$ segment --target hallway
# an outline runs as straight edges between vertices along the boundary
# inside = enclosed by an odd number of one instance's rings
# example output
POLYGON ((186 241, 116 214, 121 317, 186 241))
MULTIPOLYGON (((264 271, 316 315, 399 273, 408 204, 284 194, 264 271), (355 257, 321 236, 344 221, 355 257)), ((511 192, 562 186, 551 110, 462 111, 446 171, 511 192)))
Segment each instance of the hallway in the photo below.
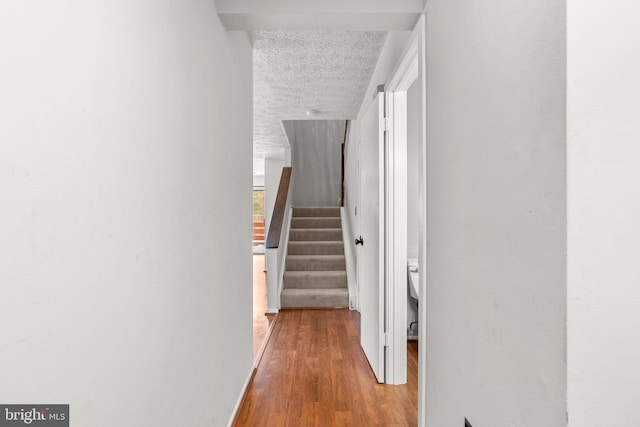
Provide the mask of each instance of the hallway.
POLYGON ((377 383, 359 344, 359 313, 345 309, 331 310, 307 309, 293 309, 281 311, 261 361, 240 408, 234 426, 300 426, 304 425, 325 426, 413 426, 417 425, 417 341, 409 341, 408 346, 408 384, 399 386, 392 386, 377 383))

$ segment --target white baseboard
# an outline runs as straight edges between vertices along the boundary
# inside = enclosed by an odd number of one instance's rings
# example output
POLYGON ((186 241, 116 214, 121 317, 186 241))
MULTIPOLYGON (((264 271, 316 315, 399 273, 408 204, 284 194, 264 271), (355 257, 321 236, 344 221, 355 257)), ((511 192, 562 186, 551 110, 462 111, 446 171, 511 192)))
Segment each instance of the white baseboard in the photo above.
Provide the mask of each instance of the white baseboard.
MULTIPOLYGON (((257 357, 253 363, 253 368, 243 386, 239 399, 236 404, 233 411, 228 427, 232 426, 238 414, 237 414, 242 404, 244 399, 247 392, 248 387, 256 373, 260 361, 268 343, 271 337, 272 332, 275 325, 278 319, 277 314, 272 321, 266 334, 264 339, 259 348, 257 357)), ((276 314, 278 311, 276 309, 276 314)))
POLYGON ((236 418, 238 412, 242 404, 249 385, 251 382, 257 370, 254 366, 252 368, 243 386, 238 400, 232 412, 232 415, 229 420, 228 427, 232 427, 236 418))
POLYGON ((254 359, 254 368, 257 369, 271 337, 274 328, 278 319, 278 314, 276 313, 270 324, 268 329, 262 342, 259 348, 256 356, 254 359))

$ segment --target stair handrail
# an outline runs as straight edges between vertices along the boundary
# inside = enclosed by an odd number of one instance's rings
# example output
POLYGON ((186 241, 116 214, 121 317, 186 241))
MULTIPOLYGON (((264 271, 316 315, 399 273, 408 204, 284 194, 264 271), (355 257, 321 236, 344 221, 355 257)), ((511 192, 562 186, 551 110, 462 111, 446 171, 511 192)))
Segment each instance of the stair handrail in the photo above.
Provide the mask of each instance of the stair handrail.
POLYGON ((350 121, 346 119, 345 124, 345 128, 344 132, 343 141, 341 145, 341 188, 340 207, 343 207, 345 202, 345 163, 346 147, 348 139, 348 136, 350 121))
POLYGON ((285 216, 292 169, 291 167, 284 167, 282 172, 271 219, 265 247, 268 249, 278 248, 280 244, 280 240, 285 216))

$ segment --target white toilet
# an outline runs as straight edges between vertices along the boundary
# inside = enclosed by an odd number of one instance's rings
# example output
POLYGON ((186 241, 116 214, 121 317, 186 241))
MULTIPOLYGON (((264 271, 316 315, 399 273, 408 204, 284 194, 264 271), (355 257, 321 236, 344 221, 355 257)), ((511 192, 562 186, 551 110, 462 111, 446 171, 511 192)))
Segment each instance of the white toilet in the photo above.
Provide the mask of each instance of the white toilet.
POLYGON ((419 270, 418 259, 414 258, 409 258, 407 261, 408 278, 408 282, 410 294, 413 299, 419 300, 419 270))

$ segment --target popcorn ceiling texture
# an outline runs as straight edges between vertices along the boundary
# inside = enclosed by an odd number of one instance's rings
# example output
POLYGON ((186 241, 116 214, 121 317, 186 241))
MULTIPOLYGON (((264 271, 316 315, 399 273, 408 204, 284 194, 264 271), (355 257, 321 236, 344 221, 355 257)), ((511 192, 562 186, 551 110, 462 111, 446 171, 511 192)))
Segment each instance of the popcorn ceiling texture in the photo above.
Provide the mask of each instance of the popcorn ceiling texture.
POLYGON ((289 145, 281 120, 340 120, 355 119, 364 96, 386 36, 386 32, 340 31, 257 31, 252 34, 254 45, 254 164, 254 173, 260 174, 260 159, 279 152, 289 145), (315 113, 311 117, 306 114, 310 109, 315 113))

